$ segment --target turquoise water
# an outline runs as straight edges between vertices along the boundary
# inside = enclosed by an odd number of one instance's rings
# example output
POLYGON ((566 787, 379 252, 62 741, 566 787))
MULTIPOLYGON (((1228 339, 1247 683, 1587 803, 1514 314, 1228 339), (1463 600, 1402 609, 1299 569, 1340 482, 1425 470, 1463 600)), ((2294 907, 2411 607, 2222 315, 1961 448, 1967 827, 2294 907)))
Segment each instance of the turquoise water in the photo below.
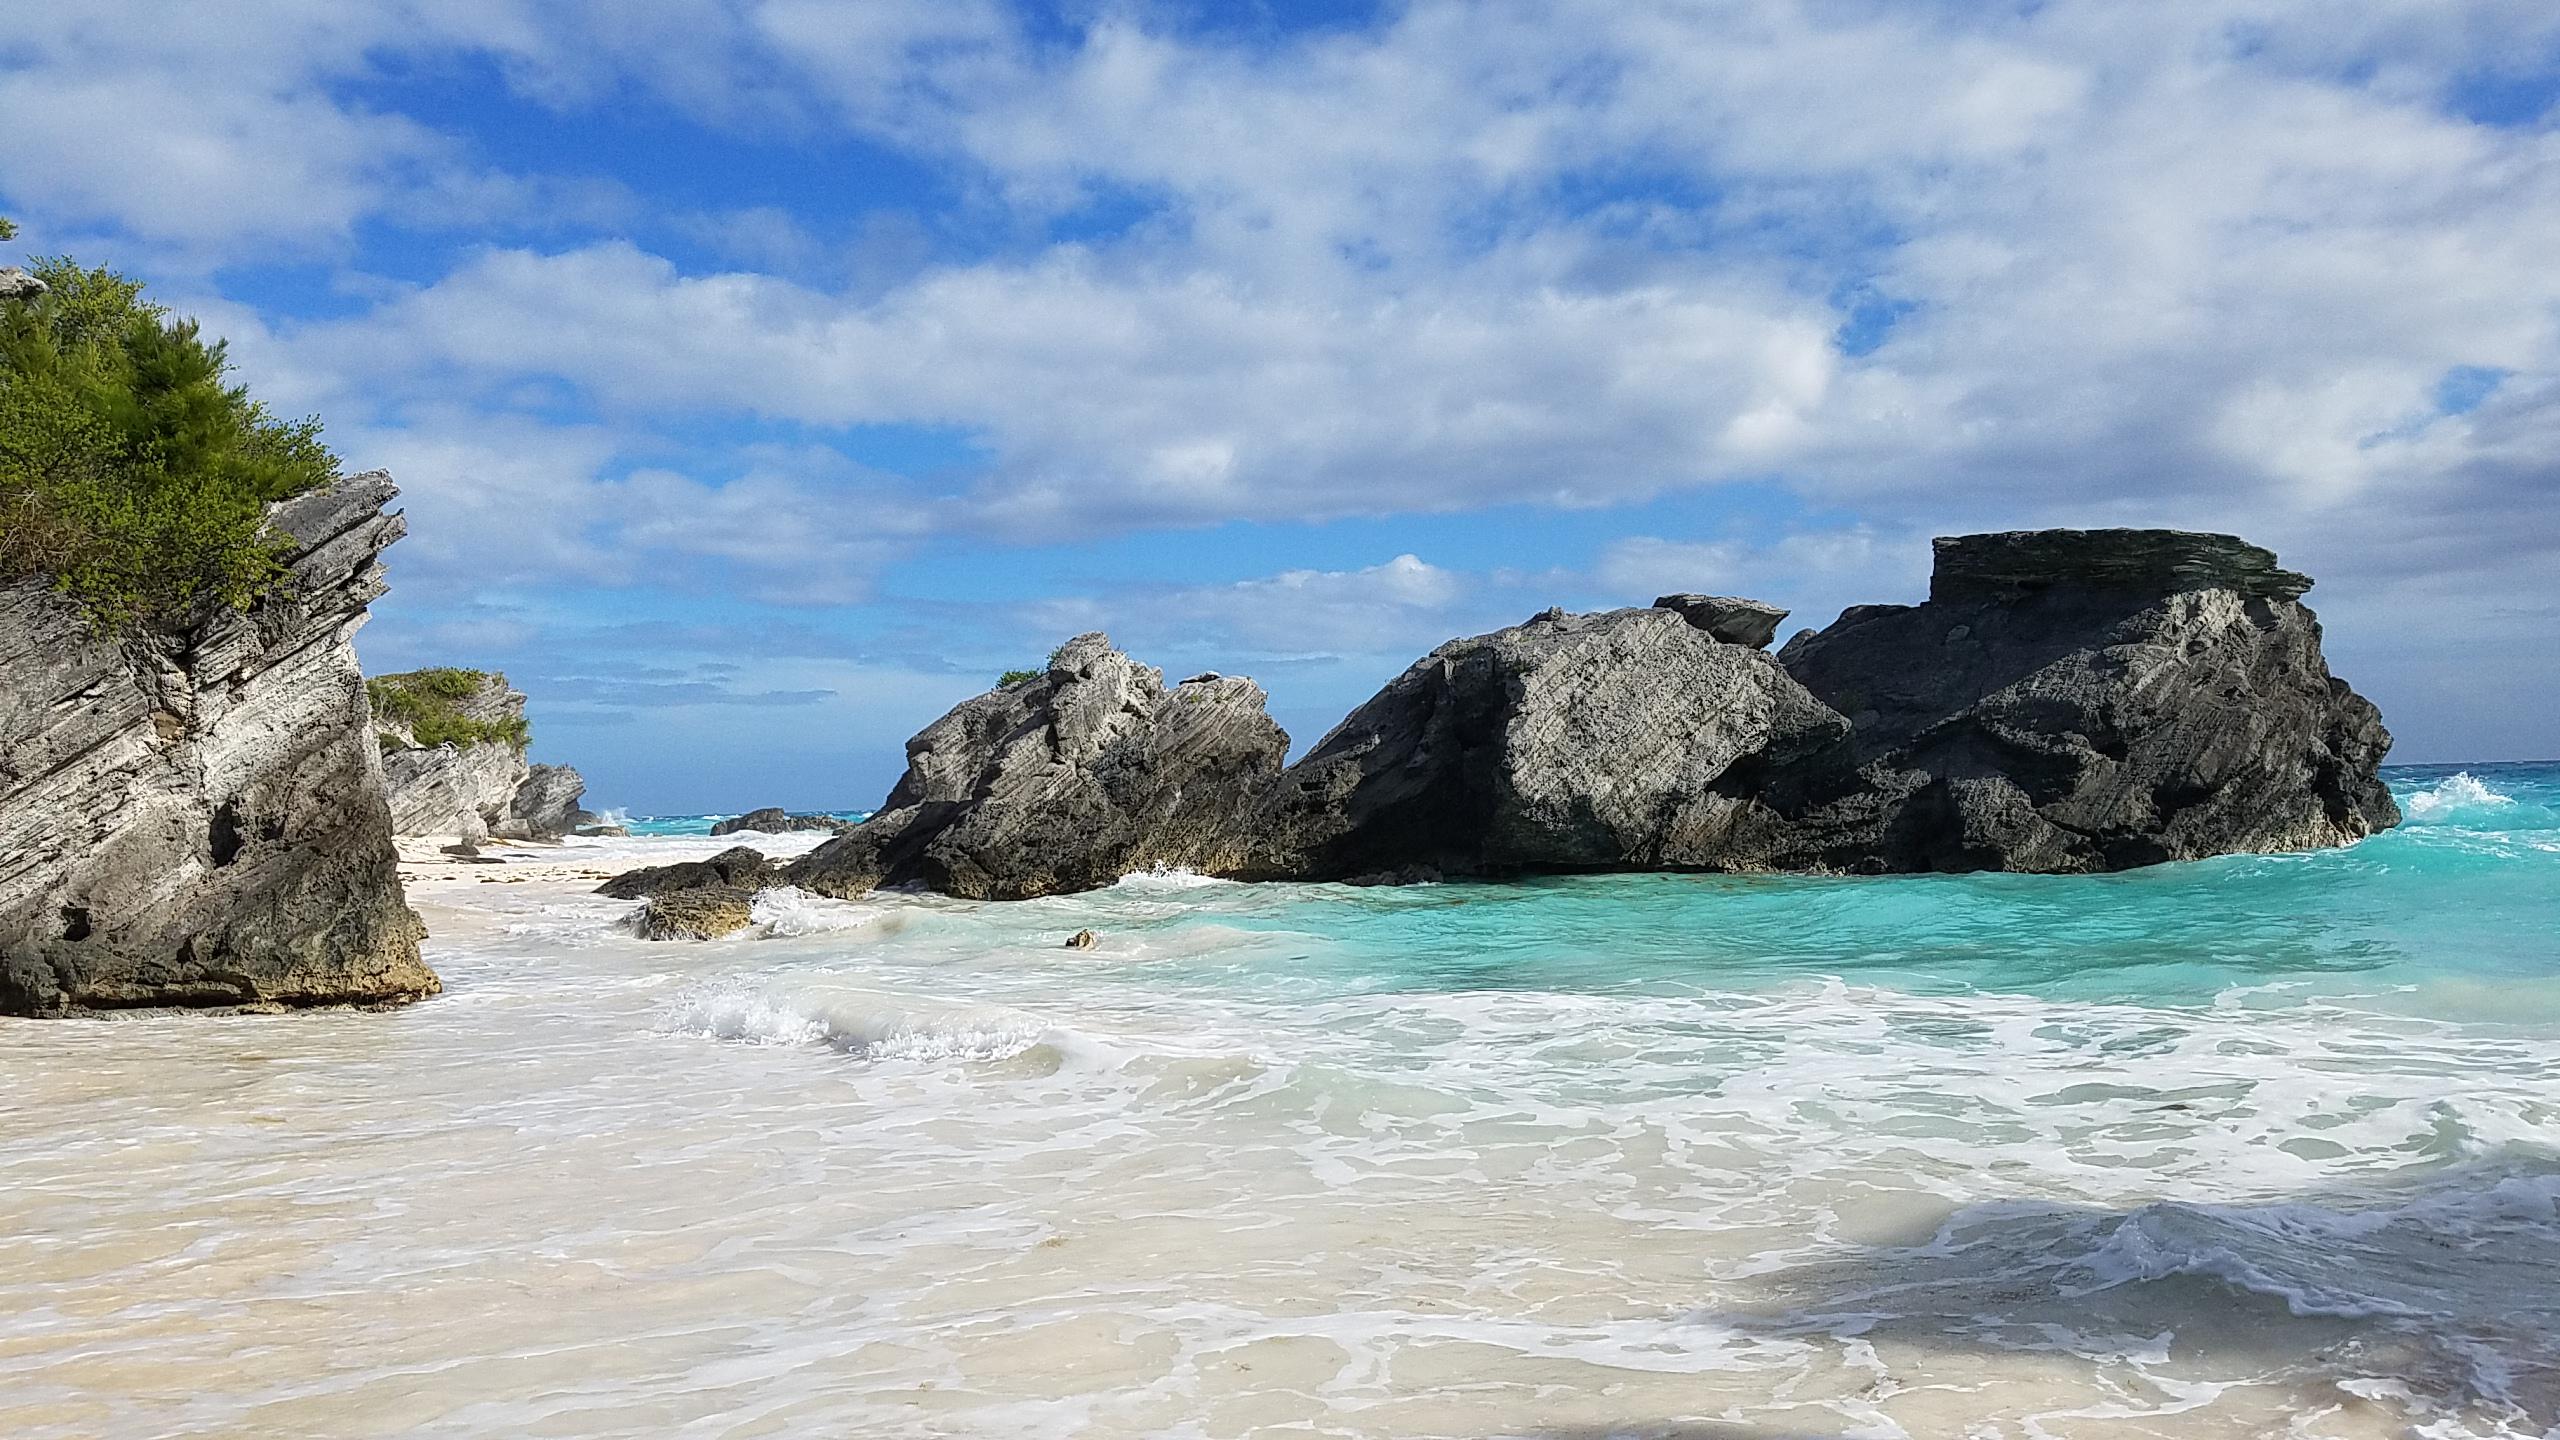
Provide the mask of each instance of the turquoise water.
POLYGON ((0 1434, 52 1440, 99 1435, 1209 1437, 1744 1440, 2526 1440, 2560 1428, 2560 765, 2395 769, 2408 825, 2344 851, 2217 860, 2103 877, 1603 877, 1371 890, 1137 875, 1101 892, 1012 904, 766 892, 751 930, 705 945, 643 943, 592 886, 597 868, 715 854, 704 816, 453 872, 412 887, 447 994, 396 1013, 0 1025, 0 1434))
MULTIPOLYGON (((719 814, 624 817, 621 821, 634 837, 694 837, 709 836, 714 823, 731 818, 732 813, 719 814)), ((856 822, 869 818, 869 811, 808 811, 799 813, 823 814, 831 818, 856 822)))

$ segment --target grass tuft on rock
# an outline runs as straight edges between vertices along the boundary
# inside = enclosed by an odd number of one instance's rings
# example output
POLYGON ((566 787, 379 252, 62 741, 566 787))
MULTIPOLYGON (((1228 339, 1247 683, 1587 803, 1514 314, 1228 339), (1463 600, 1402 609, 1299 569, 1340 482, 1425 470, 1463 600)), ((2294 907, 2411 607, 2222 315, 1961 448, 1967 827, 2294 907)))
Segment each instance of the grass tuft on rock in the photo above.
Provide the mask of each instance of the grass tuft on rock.
POLYGON ((479 719, 466 712, 463 703, 492 684, 495 678, 488 672, 446 666, 367 678, 366 687, 375 718, 407 729, 418 747, 429 748, 445 744, 499 743, 522 749, 530 743, 529 723, 521 716, 479 719))
POLYGON ((339 460, 321 441, 318 419, 280 420, 228 379, 224 342, 204 340, 197 325, 141 298, 141 283, 60 257, 39 257, 27 269, 46 286, 44 293, 0 303, 0 581, 45 575, 81 602, 101 632, 142 625, 184 629, 216 607, 245 608, 275 585, 290 543, 267 524, 263 508, 336 479, 339 460))

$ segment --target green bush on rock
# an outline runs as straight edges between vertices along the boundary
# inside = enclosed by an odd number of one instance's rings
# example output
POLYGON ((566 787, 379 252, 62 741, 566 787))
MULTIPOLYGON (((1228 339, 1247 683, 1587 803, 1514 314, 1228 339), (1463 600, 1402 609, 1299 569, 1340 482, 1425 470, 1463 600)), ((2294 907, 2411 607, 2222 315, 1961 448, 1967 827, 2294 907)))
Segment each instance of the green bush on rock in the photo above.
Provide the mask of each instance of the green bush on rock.
POLYGON ((468 713, 463 703, 486 688, 494 678, 485 671, 440 667, 367 678, 366 687, 375 718, 404 727, 421 748, 451 743, 460 746, 484 742, 505 744, 522 750, 529 742, 529 723, 520 715, 483 719, 468 713))
POLYGON ((339 460, 321 443, 318 419, 279 420, 227 379, 224 342, 203 340, 196 324, 141 299, 140 283, 60 257, 43 257, 28 267, 45 291, 0 303, 0 581, 44 574, 81 601, 102 631, 141 623, 183 627, 214 606, 244 608, 276 582, 285 542, 266 525, 264 507, 336 479, 339 460))

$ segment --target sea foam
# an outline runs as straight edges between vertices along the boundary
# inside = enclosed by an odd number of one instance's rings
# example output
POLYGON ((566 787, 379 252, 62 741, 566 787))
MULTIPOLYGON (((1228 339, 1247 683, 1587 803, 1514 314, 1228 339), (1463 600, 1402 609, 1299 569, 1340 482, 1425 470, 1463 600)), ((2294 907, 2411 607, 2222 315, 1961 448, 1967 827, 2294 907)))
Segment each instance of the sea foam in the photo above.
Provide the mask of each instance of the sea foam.
POLYGON ((2405 798, 2403 808, 2412 819, 2422 821, 2439 820, 2462 811, 2507 807, 2515 803, 2512 797, 2492 789, 2466 772, 2459 772, 2435 785, 2405 798))

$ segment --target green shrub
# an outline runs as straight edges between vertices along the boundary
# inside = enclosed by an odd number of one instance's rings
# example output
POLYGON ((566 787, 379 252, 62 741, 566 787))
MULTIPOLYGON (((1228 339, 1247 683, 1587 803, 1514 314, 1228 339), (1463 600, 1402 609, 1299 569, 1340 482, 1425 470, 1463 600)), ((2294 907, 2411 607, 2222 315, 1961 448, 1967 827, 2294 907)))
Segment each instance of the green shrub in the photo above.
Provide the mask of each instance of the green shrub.
POLYGON ((339 470, 315 419, 279 421, 237 385, 227 385, 224 344, 204 341, 196 324, 141 299, 140 283, 60 257, 39 257, 28 268, 49 290, 29 300, 0 304, 0 581, 44 574, 82 602, 101 631, 142 623, 183 629, 216 605, 242 609, 275 584, 288 543, 265 523, 264 506, 332 481, 339 470))
POLYGON ((998 688, 1007 688, 1022 682, 1039 679, 1044 672, 1032 670, 1015 669, 1003 672, 998 683, 998 688))
MULTIPOLYGON (((521 749, 530 742, 529 724, 521 715, 481 721, 464 713, 460 704, 493 683, 496 677, 482 671, 445 667, 367 678, 366 687, 375 717, 405 727, 421 748, 445 744, 502 743, 521 749)), ((385 735, 384 748, 394 748, 397 742, 385 735)))

